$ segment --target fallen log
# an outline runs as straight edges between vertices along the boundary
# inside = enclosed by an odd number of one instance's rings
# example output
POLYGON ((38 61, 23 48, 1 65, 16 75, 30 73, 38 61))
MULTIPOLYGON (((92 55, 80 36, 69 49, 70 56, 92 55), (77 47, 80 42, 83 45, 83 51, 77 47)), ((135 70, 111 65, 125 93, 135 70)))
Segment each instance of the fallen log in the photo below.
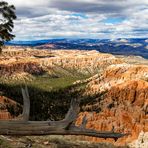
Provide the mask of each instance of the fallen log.
POLYGON ((91 129, 86 129, 87 120, 86 115, 83 119, 82 124, 81 126, 76 126, 75 123, 77 117, 80 109, 79 106, 80 100, 74 99, 72 99, 71 103, 70 108, 64 119, 60 121, 29 121, 30 103, 29 95, 27 87, 23 88, 22 87, 22 92, 24 103, 22 118, 22 120, 18 121, 17 120, 13 121, 14 120, 4 121, 0 121, 0 135, 22 136, 31 136, 50 135, 79 135, 95 137, 102 138, 114 138, 115 140, 124 136, 130 135, 128 134, 120 133, 116 133, 113 131, 110 132, 106 131, 98 131, 91 129))

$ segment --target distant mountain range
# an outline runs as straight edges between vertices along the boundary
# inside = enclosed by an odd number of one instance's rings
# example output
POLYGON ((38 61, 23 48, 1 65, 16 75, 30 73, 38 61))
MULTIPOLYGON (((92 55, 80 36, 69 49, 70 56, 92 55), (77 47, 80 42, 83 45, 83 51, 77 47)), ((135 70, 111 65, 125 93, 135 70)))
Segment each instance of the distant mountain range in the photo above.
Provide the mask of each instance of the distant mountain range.
POLYGON ((132 38, 128 39, 124 38, 125 39, 120 38, 118 39, 113 40, 107 39, 52 39, 46 40, 28 41, 15 41, 7 42, 6 45, 21 46, 29 46, 41 49, 71 49, 90 50, 96 50, 101 52, 108 53, 126 55, 134 55, 141 56, 148 59, 148 38, 132 38))

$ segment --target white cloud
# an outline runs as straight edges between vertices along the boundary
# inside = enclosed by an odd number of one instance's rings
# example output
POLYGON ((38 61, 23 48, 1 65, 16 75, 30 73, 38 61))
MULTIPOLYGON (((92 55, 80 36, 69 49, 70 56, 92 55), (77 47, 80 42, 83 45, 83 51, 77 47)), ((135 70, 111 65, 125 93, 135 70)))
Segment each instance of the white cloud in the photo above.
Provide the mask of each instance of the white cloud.
POLYGON ((101 0, 73 0, 69 1, 63 0, 24 0, 5 0, 8 2, 15 5, 18 17, 15 23, 14 33, 16 34, 16 40, 42 39, 51 38, 63 37, 84 38, 107 38, 130 37, 148 37, 148 1, 146 0, 114 0, 105 0, 107 1, 101 0), (104 20, 113 18, 118 18, 122 20, 116 23, 112 22, 107 24, 104 20))
POLYGON ((50 1, 51 0, 4 0, 6 1, 10 4, 12 4, 16 6, 17 7, 32 7, 39 6, 40 7, 49 5, 50 1))

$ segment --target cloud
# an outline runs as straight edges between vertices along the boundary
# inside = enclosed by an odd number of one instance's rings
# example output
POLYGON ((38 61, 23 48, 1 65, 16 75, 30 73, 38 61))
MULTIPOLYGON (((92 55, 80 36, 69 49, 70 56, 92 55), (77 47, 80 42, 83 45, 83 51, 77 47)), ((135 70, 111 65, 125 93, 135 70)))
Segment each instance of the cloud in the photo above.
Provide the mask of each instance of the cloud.
POLYGON ((20 0, 5 0, 10 4, 11 4, 15 5, 16 9, 17 16, 20 18, 21 17, 30 17, 28 18, 42 16, 48 14, 50 10, 49 9, 49 5, 50 1, 46 0, 24 0, 26 1, 20 0))
POLYGON ((67 37, 74 38, 107 38, 130 37, 147 37, 148 35, 147 30, 148 32, 148 1, 144 0, 111 0, 68 0, 31 0, 5 0, 8 2, 15 5, 18 18, 15 22, 14 32, 16 35, 16 40, 42 39, 51 38, 67 37))
POLYGON ((111 3, 110 1, 104 2, 102 1, 98 2, 100 1, 95 1, 91 3, 87 1, 71 1, 61 0, 63 1, 57 0, 55 0, 51 2, 51 6, 60 10, 73 11, 73 12, 86 13, 115 13, 120 12, 122 11, 124 7, 122 5, 118 5, 113 2, 111 3))
POLYGON ((48 6, 50 2, 50 0, 33 0, 35 1, 27 0, 23 1, 25 0, 4 0, 6 1, 10 4, 12 4, 16 6, 17 7, 27 7, 25 8, 29 7, 28 8, 39 6, 40 7, 48 6))
POLYGON ((53 7, 56 8, 60 10, 72 11, 82 13, 97 13, 120 16, 125 16, 129 15, 128 11, 132 9, 134 13, 136 7, 139 7, 144 6, 146 8, 148 5, 148 1, 144 0, 125 0, 92 0, 91 2, 87 0, 73 0, 69 1, 65 0, 52 0, 50 4, 52 8, 53 7))

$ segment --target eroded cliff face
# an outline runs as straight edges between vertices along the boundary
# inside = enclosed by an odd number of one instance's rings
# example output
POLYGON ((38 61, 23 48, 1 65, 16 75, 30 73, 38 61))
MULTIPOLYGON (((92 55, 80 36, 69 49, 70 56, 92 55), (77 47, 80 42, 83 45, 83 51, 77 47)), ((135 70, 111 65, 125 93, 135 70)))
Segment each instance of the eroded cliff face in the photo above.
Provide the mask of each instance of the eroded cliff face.
MULTIPOLYGON (((119 144, 128 143, 137 138, 141 131, 148 132, 148 78, 148 66, 144 65, 132 65, 123 63, 123 64, 112 65, 108 67, 105 71, 98 75, 95 75, 87 85, 85 91, 84 95, 94 95, 94 101, 83 106, 83 109, 90 112, 85 112, 81 113, 78 122, 80 124, 83 116, 86 114, 88 117, 88 122, 87 127, 92 128, 103 131, 108 131, 113 130, 117 132, 128 133, 132 134, 124 138, 119 139, 116 143, 119 144), (97 94, 102 94, 101 97, 97 97, 97 94), (91 116, 89 115, 92 111, 91 116), (96 114, 95 109, 97 112, 96 114)), ((101 139, 96 139, 94 140, 98 141, 101 139)))
POLYGON ((25 72, 29 74, 36 75, 42 74, 44 71, 39 65, 38 63, 32 62, 11 62, 13 63, 5 64, 0 64, 0 70, 1 68, 0 72, 0 76, 1 75, 5 76, 3 75, 9 76, 13 75, 13 74, 25 72))
POLYGON ((103 70, 108 66, 112 64, 118 64, 123 62, 122 60, 114 57, 113 55, 109 54, 102 54, 96 51, 91 51, 69 50, 55 50, 51 51, 45 50, 40 50, 22 49, 5 50, 4 51, 0 57, 0 76, 3 77, 7 76, 7 78, 11 77, 15 74, 17 80, 22 79, 28 76, 33 75, 41 75, 45 72, 52 76, 52 75, 56 75, 58 73, 62 72, 70 75, 71 74, 75 73, 87 75, 92 75, 99 71, 103 70))
POLYGON ((133 65, 125 63, 121 63, 123 64, 114 64, 107 67, 103 72, 98 75, 93 76, 91 81, 90 82, 87 86, 87 93, 91 92, 90 93, 92 94, 93 93, 100 92, 98 93, 110 90, 113 86, 124 83, 131 80, 145 80, 145 82, 148 78, 148 66, 144 65, 133 65))

